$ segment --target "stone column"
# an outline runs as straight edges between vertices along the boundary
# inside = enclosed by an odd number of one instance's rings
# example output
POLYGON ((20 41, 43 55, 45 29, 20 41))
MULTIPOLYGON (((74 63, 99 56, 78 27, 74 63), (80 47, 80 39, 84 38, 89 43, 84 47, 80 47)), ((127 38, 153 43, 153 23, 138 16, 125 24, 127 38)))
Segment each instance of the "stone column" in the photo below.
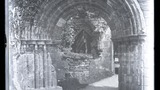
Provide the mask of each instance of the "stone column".
POLYGON ((35 49, 33 53, 34 53, 34 85, 36 89, 37 87, 37 78, 35 77, 37 77, 36 73, 37 69, 36 63, 37 63, 36 59, 36 55, 37 45, 35 45, 35 49))
POLYGON ((45 60, 43 60, 44 64, 44 68, 43 66, 44 70, 43 72, 44 76, 44 87, 47 87, 45 88, 49 87, 53 87, 57 86, 56 73, 54 66, 53 67, 52 62, 50 54, 47 50, 47 46, 45 44, 44 49, 44 55, 43 59, 45 60))
POLYGON ((53 87, 57 86, 57 80, 55 67, 52 65, 51 68, 51 77, 52 75, 51 80, 51 86, 53 87))
POLYGON ((45 73, 45 69, 46 71, 45 66, 45 57, 44 53, 46 50, 46 45, 44 45, 43 48, 43 56, 42 54, 43 62, 43 87, 45 87, 45 81, 46 83, 45 78, 46 78, 45 73))
POLYGON ((40 88, 43 87, 43 54, 42 50, 40 50, 37 55, 38 55, 39 63, 39 84, 40 88))
POLYGON ((114 56, 113 58, 114 53, 113 42, 110 42, 111 46, 110 50, 111 48, 111 56, 110 54, 111 58, 111 70, 114 74, 115 71, 114 64, 114 56))
POLYGON ((48 57, 47 53, 47 49, 45 48, 47 48, 45 44, 44 47, 44 86, 46 87, 50 86, 48 84, 49 79, 48 78, 48 64, 47 55, 48 57))
POLYGON ((39 66, 40 62, 38 50, 38 45, 36 43, 35 48, 34 55, 34 59, 35 63, 34 61, 35 65, 35 88, 40 88, 40 64, 39 66))
POLYGON ((128 37, 124 39, 119 39, 121 40, 117 41, 116 42, 118 46, 118 57, 120 61, 119 78, 119 90, 146 90, 142 87, 144 87, 145 77, 143 76, 147 75, 144 73, 146 68, 143 66, 145 61, 146 61, 144 57, 146 57, 144 47, 145 49, 145 41, 143 36, 134 36, 132 37, 128 37))
POLYGON ((52 67, 52 63, 51 60, 50 53, 48 53, 48 58, 47 56, 48 64, 48 83, 49 87, 51 87, 52 77, 53 77, 52 74, 52 69, 51 71, 52 67))

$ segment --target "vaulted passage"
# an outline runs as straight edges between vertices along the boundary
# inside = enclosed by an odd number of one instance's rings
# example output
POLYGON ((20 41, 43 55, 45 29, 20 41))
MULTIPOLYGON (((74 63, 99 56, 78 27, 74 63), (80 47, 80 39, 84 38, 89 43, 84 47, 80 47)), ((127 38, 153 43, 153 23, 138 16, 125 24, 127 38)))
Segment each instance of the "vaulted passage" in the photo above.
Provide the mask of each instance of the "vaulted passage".
MULTIPOLYGON (((147 62, 153 62, 147 59, 148 51, 146 51, 148 41, 147 40, 148 36, 147 32, 149 28, 148 21, 150 18, 146 12, 150 12, 146 5, 148 4, 150 0, 79 0, 27 0, 24 2, 17 0, 7 1, 12 3, 9 8, 10 16, 11 23, 9 23, 10 41, 8 42, 13 43, 13 47, 9 49, 11 53, 11 56, 9 60, 11 77, 9 78, 11 87, 20 90, 60 90, 64 90, 65 84, 70 84, 62 80, 69 77, 72 78, 74 83, 77 80, 84 90, 96 90, 96 87, 91 87, 83 88, 87 85, 97 85, 94 83, 103 82, 105 79, 107 83, 112 79, 118 81, 118 87, 114 90, 148 90, 153 86, 145 82, 151 79, 147 74, 151 67, 147 66, 147 62), (17 47, 14 47, 15 42, 17 42, 17 47), (16 67, 13 70, 12 67, 16 67), (11 78, 14 77, 14 80, 11 78), (18 74, 15 72, 19 72, 18 74)), ((107 88, 101 88, 102 90, 107 88)))

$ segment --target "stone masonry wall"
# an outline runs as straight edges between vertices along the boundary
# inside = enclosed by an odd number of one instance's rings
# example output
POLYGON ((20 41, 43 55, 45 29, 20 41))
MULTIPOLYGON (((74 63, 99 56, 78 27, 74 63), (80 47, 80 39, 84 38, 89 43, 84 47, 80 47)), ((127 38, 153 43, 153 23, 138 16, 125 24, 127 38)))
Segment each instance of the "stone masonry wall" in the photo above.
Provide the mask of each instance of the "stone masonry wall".
POLYGON ((144 72, 144 64, 145 60, 144 59, 144 55, 143 55, 144 53, 143 48, 145 48, 144 43, 144 39, 142 39, 142 37, 138 39, 133 39, 133 38, 128 41, 119 42, 118 45, 118 57, 120 61, 119 78, 119 90, 144 90, 143 86, 144 84, 144 76, 143 78, 144 72))

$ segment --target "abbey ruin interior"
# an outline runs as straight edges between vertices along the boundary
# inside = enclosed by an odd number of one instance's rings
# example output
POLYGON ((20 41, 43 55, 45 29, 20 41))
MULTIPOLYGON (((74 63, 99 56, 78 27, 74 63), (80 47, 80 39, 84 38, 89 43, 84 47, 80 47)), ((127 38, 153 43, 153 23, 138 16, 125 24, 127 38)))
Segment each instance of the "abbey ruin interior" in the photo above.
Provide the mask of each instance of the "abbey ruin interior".
POLYGON ((65 79, 65 74, 69 73, 72 78, 76 78, 80 84, 84 84, 89 85, 98 81, 117 75, 117 82, 118 87, 113 89, 85 89, 81 88, 72 90, 153 90, 153 83, 151 74, 153 73, 153 56, 152 58, 153 48, 152 42, 153 36, 153 9, 152 5, 154 0, 6 0, 7 6, 6 10, 8 15, 7 20, 8 20, 6 30, 8 38, 7 37, 9 55, 8 60, 8 79, 9 85, 8 90, 65 90, 63 86, 59 85, 59 81, 65 79), (116 70, 115 67, 119 67, 116 70))

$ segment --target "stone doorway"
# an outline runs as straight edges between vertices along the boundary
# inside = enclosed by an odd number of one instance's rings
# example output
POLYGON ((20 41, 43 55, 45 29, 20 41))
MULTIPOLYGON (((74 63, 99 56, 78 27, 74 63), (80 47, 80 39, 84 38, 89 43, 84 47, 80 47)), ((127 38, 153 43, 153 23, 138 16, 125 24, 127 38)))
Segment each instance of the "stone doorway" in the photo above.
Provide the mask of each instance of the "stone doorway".
MULTIPOLYGON (((119 59, 119 65, 120 63, 119 72, 119 90, 143 90, 147 88, 151 85, 144 82, 149 80, 147 74, 149 69, 146 63, 151 62, 146 56, 149 52, 145 50, 148 46, 147 47, 149 41, 145 40, 151 35, 146 35, 146 31, 150 32, 151 31, 147 25, 150 24, 145 25, 145 22, 148 22, 148 17, 146 13, 147 11, 144 4, 147 4, 149 0, 144 1, 138 0, 88 0, 40 0, 32 2, 28 1, 19 3, 19 1, 15 2, 17 6, 11 5, 10 10, 9 10, 12 14, 10 18, 11 20, 15 18, 16 20, 11 21, 10 26, 11 35, 9 35, 10 42, 15 44, 16 49, 12 49, 8 52, 16 51, 17 58, 11 56, 9 59, 10 66, 17 67, 12 61, 17 61, 20 54, 26 54, 26 52, 18 52, 19 48, 22 48, 23 50, 28 52, 26 48, 34 47, 35 48, 39 47, 43 49, 47 49, 47 53, 49 53, 52 61, 53 66, 55 66, 57 73, 57 79, 64 78, 64 73, 70 72, 75 77, 82 81, 89 83, 93 82, 96 80, 91 78, 91 81, 81 77, 86 77, 90 76, 89 67, 87 66, 95 67, 91 70, 95 75, 92 77, 98 79, 100 69, 106 69, 101 71, 106 71, 113 72, 114 70, 113 66, 114 54, 115 52, 115 57, 119 59), (95 25, 94 18, 98 16, 97 20, 108 22, 105 26, 110 28, 111 34, 110 41, 103 41, 100 34, 105 30, 97 29, 100 24, 95 25), (72 19, 72 16, 77 21, 75 26, 78 26, 82 28, 74 27, 70 28, 69 33, 64 32, 65 30, 64 26, 67 25, 68 21, 72 19), (101 46, 102 42, 98 42, 101 40, 109 45, 113 49, 106 49, 112 51, 106 51, 107 53, 102 52, 106 47, 101 46), (83 42, 78 43, 79 39, 75 39, 75 31, 79 35, 81 36, 77 38, 80 38, 83 42), (98 63, 102 60, 107 58, 111 61, 104 63, 98 63), (69 34, 67 37, 63 37, 64 33, 69 34), (87 22, 93 19, 94 25, 92 25, 93 23, 87 22), (85 69, 77 67, 78 65, 86 68, 85 69), (89 63, 94 60, 98 62, 89 63), (72 67, 71 69, 68 64, 69 62, 72 67), (98 58, 102 55, 102 59, 98 58), (76 30, 80 31, 80 35, 77 31, 76 30), (93 39, 90 43, 90 38, 93 39), (104 64, 105 68, 101 67, 104 64), (13 38, 11 37, 13 33, 13 38), (80 69, 78 73, 76 72, 80 69), (16 13, 12 11, 16 11, 16 13), (62 75, 59 73, 63 73, 62 75), (24 8, 29 7, 26 9, 24 8), (26 14, 24 13, 29 12, 26 14), (85 39, 82 38, 85 37, 85 39)), ((10 77, 9 78, 11 82, 10 85, 13 83, 17 84, 21 84, 16 77, 18 76, 15 69, 10 68, 10 77), (12 77, 15 77, 15 80, 12 80, 12 77)), ((39 65, 36 61, 34 64, 39 65)), ((42 58, 39 55, 38 58, 42 58)), ((8 2, 13 2, 12 0, 8 2)), ((38 77, 35 78, 39 78, 39 73, 38 77)), ((100 22, 104 24, 104 22, 100 22)))

